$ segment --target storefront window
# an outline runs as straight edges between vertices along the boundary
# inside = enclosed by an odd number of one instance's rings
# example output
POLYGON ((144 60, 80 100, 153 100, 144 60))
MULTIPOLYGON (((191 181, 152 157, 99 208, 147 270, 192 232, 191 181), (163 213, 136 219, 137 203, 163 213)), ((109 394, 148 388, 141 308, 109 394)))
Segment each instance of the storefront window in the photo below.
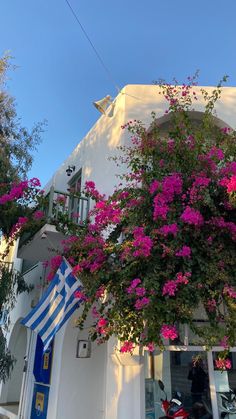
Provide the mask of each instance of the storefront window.
MULTIPOLYGON (((153 355, 145 354, 145 371, 146 379, 145 385, 146 419, 152 418, 157 419, 167 413, 163 411, 163 404, 160 400, 166 398, 169 401, 174 398, 179 401, 179 408, 190 413, 195 417, 206 414, 206 418, 211 416, 211 407, 209 385, 209 379, 206 352, 200 351, 173 351, 155 352, 153 355), (164 391, 159 387, 158 380, 162 381, 164 385, 164 391)), ((174 408, 178 409, 178 402, 174 408)))

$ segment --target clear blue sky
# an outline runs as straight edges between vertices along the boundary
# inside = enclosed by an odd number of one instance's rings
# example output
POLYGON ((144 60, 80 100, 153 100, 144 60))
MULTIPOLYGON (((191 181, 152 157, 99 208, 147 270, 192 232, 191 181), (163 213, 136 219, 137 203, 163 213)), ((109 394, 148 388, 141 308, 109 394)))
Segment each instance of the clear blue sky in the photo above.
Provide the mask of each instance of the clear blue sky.
POLYGON ((69 0, 91 40, 108 68, 115 82, 113 83, 107 75, 64 0, 0 0, 0 55, 8 49, 15 58, 14 62, 18 67, 8 84, 10 92, 16 98, 18 113, 26 127, 32 127, 33 123, 44 119, 48 119, 48 126, 35 158, 30 175, 39 177, 44 185, 99 117, 98 113, 92 105, 93 101, 101 98, 108 94, 115 96, 117 92, 114 84, 122 87, 128 84, 150 84, 161 77, 170 82, 175 76, 180 82, 200 68, 199 85, 215 85, 224 74, 230 75, 229 85, 236 86, 236 0, 141 0, 108 0, 69 0))

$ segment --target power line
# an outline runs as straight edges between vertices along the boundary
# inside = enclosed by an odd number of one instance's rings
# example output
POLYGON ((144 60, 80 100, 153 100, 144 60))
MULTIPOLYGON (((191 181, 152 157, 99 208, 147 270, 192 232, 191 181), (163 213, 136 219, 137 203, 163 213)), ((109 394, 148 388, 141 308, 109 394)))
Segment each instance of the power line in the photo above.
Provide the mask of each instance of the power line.
POLYGON ((96 55, 102 66, 106 72, 110 80, 117 90, 118 90, 119 93, 121 89, 117 86, 112 75, 110 71, 105 64, 101 56, 95 47, 88 35, 85 29, 81 23, 76 13, 68 0, 65 0, 66 3, 71 11, 71 12, 79 25, 84 34, 86 38, 87 39, 96 55))

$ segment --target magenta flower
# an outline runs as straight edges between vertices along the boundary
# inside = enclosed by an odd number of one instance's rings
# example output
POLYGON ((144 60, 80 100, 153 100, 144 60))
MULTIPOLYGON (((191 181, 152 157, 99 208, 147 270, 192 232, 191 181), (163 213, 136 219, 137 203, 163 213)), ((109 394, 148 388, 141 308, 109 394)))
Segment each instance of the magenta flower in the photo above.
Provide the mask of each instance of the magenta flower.
POLYGON ((83 301, 87 301, 88 299, 88 298, 84 293, 82 290, 77 290, 77 292, 76 290, 74 294, 75 298, 76 298, 83 301))
POLYGON ((133 253, 134 258, 135 257, 146 257, 150 256, 152 247, 153 245, 152 239, 148 236, 145 235, 143 227, 136 227, 133 232, 134 238, 133 245, 135 249, 133 253))
POLYGON ((178 333, 176 327, 174 325, 170 325, 164 324, 161 328, 161 329, 160 333, 163 338, 166 339, 174 340, 175 339, 178 337, 178 333))
POLYGON ((52 257, 50 261, 50 265, 52 270, 56 271, 60 265, 63 259, 64 258, 60 255, 55 255, 57 256, 52 257))
POLYGON ((135 303, 135 308, 136 310, 140 310, 142 309, 150 303, 150 299, 147 297, 142 297, 144 298, 137 299, 135 303))
POLYGON ((159 231, 163 236, 167 236, 167 235, 171 234, 175 236, 176 236, 179 230, 177 224, 175 223, 173 224, 165 225, 160 228, 159 231))
POLYGON ((209 312, 214 312, 216 309, 217 304, 215 299, 209 299, 207 302, 207 308, 209 312))
POLYGON ((175 295, 177 291, 177 285, 176 281, 172 280, 168 281, 164 284, 162 291, 162 295, 175 296, 175 295))
POLYGON ((204 220, 200 212, 188 206, 187 206, 180 218, 181 218, 181 220, 188 224, 197 226, 201 226, 204 222, 204 220))
POLYGON ((236 192, 236 175, 235 175, 231 177, 227 184, 227 192, 229 193, 236 192))
POLYGON ((155 349, 155 344, 152 342, 151 342, 147 344, 147 349, 148 347, 149 352, 153 352, 155 349))
POLYGON ((143 287, 137 287, 135 290, 136 295, 139 297, 143 297, 146 293, 146 289, 143 287))
POLYGON ((177 280, 176 278, 176 283, 179 284, 188 284, 189 282, 190 277, 191 279, 191 272, 186 272, 183 274, 182 272, 178 272, 176 276, 177 280))
POLYGON ((97 299, 100 298, 104 297, 105 291, 105 286, 100 286, 96 292, 96 293, 95 295, 97 299))
POLYGON ((160 185, 160 181, 159 183, 157 180, 152 180, 154 181, 150 184, 149 189, 150 194, 153 195, 158 189, 160 185))
POLYGON ((225 285, 223 290, 223 294, 227 295, 229 297, 235 299, 236 297, 236 292, 232 286, 226 285, 225 285))
POLYGON ((141 283, 141 279, 137 278, 135 278, 135 279, 131 281, 131 285, 129 285, 133 288, 134 288, 139 284, 141 283))
POLYGON ((220 358, 219 357, 216 361, 215 359, 215 367, 220 370, 222 371, 226 370, 231 369, 231 362, 229 358, 224 359, 220 358))
POLYGON ((44 212, 39 210, 38 210, 34 212, 33 217, 35 220, 39 220, 43 218, 44 216, 44 212))
POLYGON ((99 318, 100 315, 98 311, 97 310, 96 306, 93 306, 92 309, 92 316, 94 319, 99 318))
POLYGON ((133 342, 127 341, 126 340, 120 348, 120 352, 123 353, 127 353, 127 352, 131 353, 133 351, 134 347, 135 347, 133 342))
POLYGON ((179 257, 183 257, 190 258, 191 256, 191 248, 188 246, 184 245, 180 250, 175 253, 175 255, 179 257))

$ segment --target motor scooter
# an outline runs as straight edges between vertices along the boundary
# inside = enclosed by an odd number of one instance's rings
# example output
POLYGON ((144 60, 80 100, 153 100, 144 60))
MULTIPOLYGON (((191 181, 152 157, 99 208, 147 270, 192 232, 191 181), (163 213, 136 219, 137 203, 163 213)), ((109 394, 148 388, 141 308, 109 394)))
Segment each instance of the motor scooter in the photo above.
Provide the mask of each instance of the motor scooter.
MULTIPOLYGON (((163 382, 160 380, 158 380, 158 385, 165 395, 165 399, 160 398, 162 403, 161 407, 165 415, 158 419, 213 419, 212 415, 211 410, 207 404, 203 401, 197 402, 193 405, 193 409, 189 413, 184 407, 181 398, 181 393, 177 391, 174 398, 169 401, 167 400, 167 396, 163 382)), ((234 419, 233 417, 229 419, 234 419)))
POLYGON ((163 382, 160 380, 158 380, 158 385, 165 395, 165 399, 161 399, 161 407, 165 415, 165 416, 160 417, 159 419, 188 419, 190 418, 189 414, 184 408, 183 404, 181 400, 181 394, 178 392, 176 392, 175 397, 168 401, 167 396, 163 382))
POLYGON ((219 408, 220 415, 220 419, 236 419, 236 396, 233 390, 229 389, 229 390, 230 391, 217 393, 218 408, 219 408))

